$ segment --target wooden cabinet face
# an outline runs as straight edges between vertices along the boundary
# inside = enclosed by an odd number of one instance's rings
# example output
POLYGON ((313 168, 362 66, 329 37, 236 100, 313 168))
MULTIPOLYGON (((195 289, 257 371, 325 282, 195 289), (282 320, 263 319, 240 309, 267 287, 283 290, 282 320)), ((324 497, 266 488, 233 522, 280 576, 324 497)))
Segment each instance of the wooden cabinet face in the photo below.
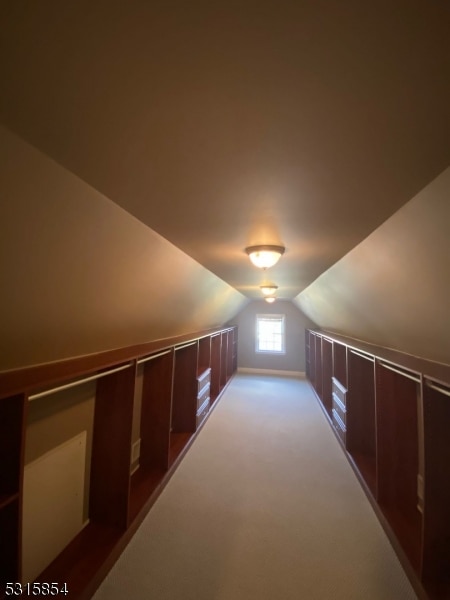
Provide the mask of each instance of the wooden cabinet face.
MULTIPOLYGON (((78 473, 84 481, 88 497, 77 513, 83 513, 81 531, 38 576, 41 581, 64 581, 74 597, 86 597, 102 579, 119 547, 123 549, 135 525, 149 509, 210 412, 210 398, 217 400, 236 368, 237 342, 236 328, 228 328, 179 337, 33 367, 0 373, 0 584, 22 580, 22 568, 23 479, 26 432, 25 414, 29 411, 29 399, 35 399, 90 382, 92 386, 85 458, 90 468, 83 474, 82 464, 78 473), (132 448, 137 442, 139 450, 132 464, 132 448)), ((36 453, 42 445, 39 441, 29 452, 36 453)))
POLYGON ((327 414, 329 357, 329 344, 332 343, 331 423, 351 459, 351 463, 366 485, 389 527, 390 535, 400 546, 431 599, 450 597, 450 366, 432 362, 384 348, 378 348, 362 342, 358 348, 353 341, 309 331, 306 336, 307 375, 327 414))

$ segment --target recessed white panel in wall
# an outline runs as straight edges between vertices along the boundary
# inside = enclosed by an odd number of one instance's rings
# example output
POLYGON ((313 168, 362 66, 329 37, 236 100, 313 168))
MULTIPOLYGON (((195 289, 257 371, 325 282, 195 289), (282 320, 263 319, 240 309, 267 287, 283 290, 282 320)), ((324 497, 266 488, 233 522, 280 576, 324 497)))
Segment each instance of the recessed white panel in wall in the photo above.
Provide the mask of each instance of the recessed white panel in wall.
POLYGON ((48 452, 26 466, 24 472, 23 523, 23 546, 22 579, 23 583, 32 582, 56 557, 83 527, 83 507, 86 447, 86 430, 48 452))

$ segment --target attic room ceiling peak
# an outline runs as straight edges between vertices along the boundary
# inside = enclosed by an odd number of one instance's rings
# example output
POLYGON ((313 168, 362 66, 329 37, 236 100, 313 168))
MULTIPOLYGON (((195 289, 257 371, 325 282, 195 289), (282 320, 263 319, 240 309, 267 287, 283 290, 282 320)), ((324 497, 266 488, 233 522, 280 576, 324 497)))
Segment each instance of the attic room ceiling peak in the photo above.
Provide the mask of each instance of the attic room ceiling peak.
POLYGON ((272 268, 281 296, 292 299, 441 173, 450 163, 450 9, 446 3, 400 0, 363 5, 355 0, 336 4, 307 0, 299 2, 233 3, 224 6, 176 3, 149 3, 137 0, 115 5, 101 1, 86 4, 68 0, 0 4, 1 75, 0 118, 4 124, 188 254, 213 273, 249 297, 260 297, 258 273, 253 272, 240 250, 247 243, 249 230, 260 214, 262 196, 265 210, 273 217, 288 253, 272 268))

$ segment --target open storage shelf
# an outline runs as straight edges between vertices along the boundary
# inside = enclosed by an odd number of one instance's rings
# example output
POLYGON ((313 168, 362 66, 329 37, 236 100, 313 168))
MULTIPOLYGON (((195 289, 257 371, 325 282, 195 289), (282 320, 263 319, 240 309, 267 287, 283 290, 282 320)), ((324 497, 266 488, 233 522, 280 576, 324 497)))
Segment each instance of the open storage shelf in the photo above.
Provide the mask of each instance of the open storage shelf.
MULTIPOLYGON (((198 370, 197 368, 198 375, 200 375, 211 366, 211 338, 212 337, 208 336, 199 340, 198 355, 198 370)), ((231 371, 234 372, 234 370, 231 371)))
POLYGON ((0 584, 2 587, 2 594, 7 582, 20 581, 20 566, 18 561, 19 553, 19 538, 18 531, 20 528, 20 513, 18 497, 13 498, 10 496, 7 503, 3 504, 0 510, 0 529, 1 533, 0 556, 0 575, 1 579, 0 584))
POLYGON ((311 347, 310 342, 312 334, 309 330, 305 330, 305 373, 307 378, 312 382, 311 361, 311 347))
POLYGON ((323 393, 323 383, 322 374, 323 367, 322 358, 322 337, 316 335, 315 340, 315 389, 320 399, 322 399, 323 393))
POLYGON ((21 574, 21 570, 19 561, 21 530, 20 500, 22 489, 23 452, 24 448, 23 441, 24 414, 26 398, 24 394, 17 394, 6 398, 0 402, 0 536, 0 585, 4 591, 6 582, 19 581, 21 574))
POLYGON ((128 523, 128 506, 131 456, 131 434, 135 373, 135 368, 133 364, 128 364, 121 370, 98 380, 95 403, 94 424, 94 431, 92 447, 89 514, 91 522, 97 523, 124 530, 128 523))
POLYGON ((219 395, 221 390, 221 353, 222 349, 221 340, 221 333, 211 336, 211 405, 215 402, 219 395))
POLYGON ((177 459, 183 454, 183 452, 187 447, 190 441, 194 434, 187 432, 177 432, 179 433, 172 432, 170 438, 169 461, 169 467, 176 463, 177 459))
POLYGON ((234 327, 231 331, 233 349, 232 347, 232 373, 236 372, 237 368, 238 358, 238 341, 237 337, 238 333, 238 329, 234 327))
POLYGON ((376 365, 377 401, 377 433, 378 491, 378 501, 415 570, 420 570, 423 496, 418 496, 419 482, 424 480, 423 461, 419 459, 419 401, 421 380, 419 374, 404 370, 378 360, 376 365))
POLYGON ((233 354, 235 350, 234 343, 234 330, 229 330, 226 335, 227 335, 227 354, 226 367, 227 379, 231 376, 233 372, 234 358, 233 354))
POLYGON ((365 481, 375 498, 377 497, 376 480, 376 436, 375 403, 374 357, 351 350, 349 355, 348 372, 347 417, 347 449, 358 467, 365 481))
POLYGON ((169 466, 170 428, 174 351, 170 349, 144 357, 136 362, 143 368, 143 380, 141 402, 139 469, 131 476, 130 489, 130 500, 128 522, 131 523, 145 505, 149 497, 158 487, 165 472, 169 466))
POLYGON ((196 403, 197 389, 196 384, 198 353, 198 346, 197 342, 189 342, 191 343, 175 347, 174 372, 173 382, 172 403, 170 435, 170 446, 169 465, 172 464, 183 450, 184 446, 188 442, 190 437, 196 430, 196 403))
POLYGON ((97 587, 96 580, 100 574, 103 578, 107 573, 103 571, 109 557, 120 548, 120 544, 123 534, 123 530, 100 523, 93 522, 88 524, 68 545, 58 557, 42 572, 37 580, 44 582, 63 582, 67 584, 68 595, 57 596, 71 598, 86 598, 91 596, 97 587))
POLYGON ((164 478, 166 471, 155 467, 151 468, 140 466, 138 470, 131 475, 131 489, 129 507, 129 522, 132 523, 140 514, 143 509, 147 504, 152 495, 159 489, 164 478))
POLYGON ((226 383, 227 377, 227 368, 228 346, 228 335, 226 331, 221 333, 221 340, 220 363, 220 389, 221 391, 226 383))
POLYGON ((331 416, 332 410, 332 384, 333 362, 332 356, 333 352, 332 342, 324 337, 322 340, 322 403, 328 414, 331 416))
POLYGON ((446 383, 440 380, 425 377, 423 388, 423 410, 425 443, 424 448, 424 469, 426 478, 424 492, 424 514, 423 577, 425 582, 439 598, 450 598, 450 453, 449 427, 450 419, 450 380, 446 383))
POLYGON ((345 345, 333 341, 333 376, 341 383, 344 388, 347 388, 347 349, 345 345))
POLYGON ((310 375, 310 379, 311 383, 315 388, 316 376, 316 371, 315 367, 316 361, 316 354, 315 350, 316 342, 316 335, 311 332, 310 335, 309 359, 311 377, 310 375))
POLYGON ((327 414, 330 345, 332 349, 333 364, 331 385, 333 408, 331 422, 353 467, 362 482, 372 503, 420 597, 436 600, 450 597, 450 366, 441 364, 332 334, 308 331, 305 337, 307 374, 314 389, 327 414), (317 382, 320 375, 322 386, 317 382))
MULTIPOLYGON (((70 406, 79 401, 91 409, 87 436, 85 478, 85 521, 57 555, 52 558, 37 577, 36 581, 67 582, 68 598, 90 598, 121 552, 165 485, 210 411, 209 382, 215 382, 216 401, 232 376, 235 368, 234 343, 235 338, 234 327, 178 337, 38 366, 0 373, 0 584, 23 581, 22 525, 23 515, 25 444, 28 437, 27 406, 29 401, 38 402, 46 396, 46 406, 58 407, 54 400, 61 390, 80 388, 86 390, 85 381, 92 396, 87 400, 72 396, 70 406), (200 419, 197 403, 202 400, 200 419), (138 447, 137 458, 131 451, 138 447)), ((62 445, 58 442, 52 452, 66 446, 65 439, 62 445)), ((35 551, 39 554, 39 542, 35 551)))

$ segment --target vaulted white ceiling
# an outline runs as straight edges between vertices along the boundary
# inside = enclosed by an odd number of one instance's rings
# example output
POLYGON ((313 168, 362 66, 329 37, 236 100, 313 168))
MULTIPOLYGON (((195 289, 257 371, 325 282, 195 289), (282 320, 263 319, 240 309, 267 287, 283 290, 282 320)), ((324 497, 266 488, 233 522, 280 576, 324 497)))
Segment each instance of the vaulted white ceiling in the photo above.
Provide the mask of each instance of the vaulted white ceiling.
POLYGON ((5 124, 244 294, 256 298, 265 275, 252 267, 243 251, 248 244, 281 243, 286 246, 285 256, 265 277, 279 286, 280 297, 294 298, 446 168, 450 162, 450 12, 447 2, 423 0, 384 0, 374 3, 309 0, 254 2, 148 2, 143 0, 78 2, 30 1, 1 3, 0 115, 5 124))

